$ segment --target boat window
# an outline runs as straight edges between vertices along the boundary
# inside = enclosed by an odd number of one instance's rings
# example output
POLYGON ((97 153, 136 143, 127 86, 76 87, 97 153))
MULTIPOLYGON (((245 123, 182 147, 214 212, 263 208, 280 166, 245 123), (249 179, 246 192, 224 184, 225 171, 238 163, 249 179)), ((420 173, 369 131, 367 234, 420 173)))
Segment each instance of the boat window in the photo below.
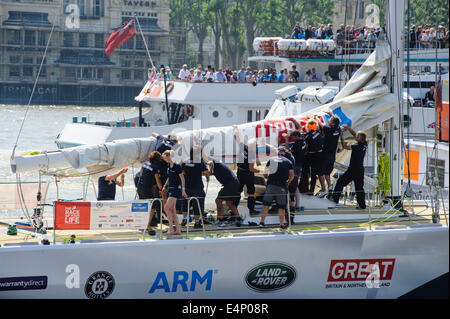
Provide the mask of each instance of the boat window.
POLYGON ((227 117, 230 118, 234 117, 233 116, 233 112, 232 111, 228 111, 227 113, 227 117))
POLYGON ((217 118, 219 115, 218 111, 214 111, 212 114, 214 118, 217 118))
POLYGON ((437 173, 437 176, 439 180, 439 185, 440 187, 444 187, 445 177, 445 160, 438 159, 434 158, 428 158, 427 167, 427 176, 431 175, 431 178, 435 177, 437 173))
POLYGON ((247 122, 252 122, 252 112, 253 114, 252 110, 248 110, 247 117, 247 122))
POLYGON ((257 121, 261 120, 261 111, 260 110, 256 110, 256 117, 255 121, 257 121))
POLYGON ((264 113, 264 118, 266 118, 266 117, 269 112, 269 111, 267 108, 264 113))

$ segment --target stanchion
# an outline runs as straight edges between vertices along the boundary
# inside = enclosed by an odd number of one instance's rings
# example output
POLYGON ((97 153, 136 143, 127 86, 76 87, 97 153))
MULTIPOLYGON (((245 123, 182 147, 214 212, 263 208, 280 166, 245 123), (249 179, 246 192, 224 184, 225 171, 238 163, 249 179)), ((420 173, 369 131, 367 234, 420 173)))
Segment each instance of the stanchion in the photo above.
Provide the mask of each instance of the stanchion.
POLYGON ((205 235, 205 227, 202 214, 200 205, 199 200, 197 197, 189 197, 191 198, 187 198, 188 203, 187 204, 187 216, 186 231, 186 235, 190 234, 189 233, 189 224, 190 210, 190 206, 191 200, 196 200, 199 209, 200 219, 200 220, 202 224, 203 231, 203 235, 205 235))

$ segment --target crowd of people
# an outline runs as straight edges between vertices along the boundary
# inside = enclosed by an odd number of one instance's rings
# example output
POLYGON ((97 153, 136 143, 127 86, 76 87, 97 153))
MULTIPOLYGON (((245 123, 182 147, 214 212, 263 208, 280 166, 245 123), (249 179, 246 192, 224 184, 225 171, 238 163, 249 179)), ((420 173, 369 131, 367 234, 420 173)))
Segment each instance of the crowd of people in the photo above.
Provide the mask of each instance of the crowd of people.
MULTIPOLYGON (((342 24, 334 31, 333 24, 324 25, 320 24, 316 27, 309 25, 306 27, 301 26, 298 21, 293 29, 289 38, 294 39, 314 39, 335 40, 337 47, 337 54, 343 54, 362 53, 373 50, 382 30, 381 26, 376 28, 367 26, 357 27, 353 25, 346 25, 342 24)), ((440 48, 449 48, 449 30, 441 25, 426 24, 422 27, 413 25, 409 30, 405 26, 405 39, 409 38, 409 42, 410 48, 435 48, 436 46, 440 48)))
MULTIPOLYGON (((177 79, 185 82, 208 83, 285 83, 308 82, 314 82, 321 81, 325 83, 334 80, 349 80, 357 70, 356 66, 352 67, 350 74, 348 74, 344 67, 339 73, 337 78, 332 78, 327 70, 323 74, 319 74, 314 67, 307 71, 302 76, 297 70, 296 65, 292 65, 290 69, 285 68, 278 71, 270 67, 264 69, 252 71, 250 67, 242 68, 238 71, 232 71, 227 64, 224 68, 220 68, 216 71, 214 67, 209 66, 204 72, 201 65, 197 65, 196 69, 190 68, 189 70, 185 63, 177 75, 177 79)), ((164 72, 162 68, 159 73, 155 73, 149 68, 149 77, 154 76, 160 79, 164 77, 164 72)), ((170 69, 166 67, 166 78, 173 81, 175 78, 170 69)))
MULTIPOLYGON (((201 228, 200 214, 204 215, 205 201, 206 194, 202 177, 206 177, 207 181, 213 175, 222 187, 216 196, 217 219, 213 225, 223 228, 228 223, 240 227, 242 221, 238 210, 242 191, 246 186, 248 196, 247 205, 250 214, 259 214, 255 210, 255 174, 260 173, 266 178, 266 186, 262 201, 261 219, 258 227, 265 227, 265 220, 269 210, 274 203, 277 210, 281 229, 287 228, 289 223, 293 224, 295 209, 301 205, 296 202, 295 192, 327 198, 337 203, 344 187, 353 181, 357 197, 358 209, 366 209, 363 181, 364 172, 363 161, 367 148, 366 135, 363 131, 355 132, 347 125, 340 126, 340 120, 330 113, 326 124, 316 117, 309 118, 304 128, 295 118, 286 118, 295 125, 295 129, 279 137, 278 147, 266 144, 266 149, 271 153, 264 169, 257 169, 256 164, 256 150, 259 146, 254 138, 244 143, 237 126, 233 126, 234 138, 239 148, 237 153, 238 159, 236 173, 227 165, 212 158, 204 152, 198 139, 190 150, 189 160, 182 163, 176 163, 174 149, 181 146, 182 141, 175 135, 163 136, 153 132, 156 143, 155 149, 134 178, 138 199, 148 199, 161 198, 163 202, 163 209, 168 220, 169 229, 168 234, 181 234, 181 227, 187 225, 188 198, 199 199, 191 202, 195 221, 194 228, 201 228), (340 141, 343 148, 352 151, 348 170, 338 179, 333 190, 330 175, 334 166, 335 156, 340 141), (344 128, 355 137, 356 143, 350 146, 345 143, 342 136, 344 128), (232 213, 227 220, 224 212, 224 201, 232 213), (314 195, 318 178, 321 190, 314 195), (177 214, 184 215, 180 225, 177 214)), ((114 200, 116 185, 123 185, 126 168, 114 174, 100 177, 98 183, 98 200, 114 200)), ((147 230, 150 235, 156 234, 152 227, 158 223, 153 220, 159 208, 157 204, 152 210, 147 230)))

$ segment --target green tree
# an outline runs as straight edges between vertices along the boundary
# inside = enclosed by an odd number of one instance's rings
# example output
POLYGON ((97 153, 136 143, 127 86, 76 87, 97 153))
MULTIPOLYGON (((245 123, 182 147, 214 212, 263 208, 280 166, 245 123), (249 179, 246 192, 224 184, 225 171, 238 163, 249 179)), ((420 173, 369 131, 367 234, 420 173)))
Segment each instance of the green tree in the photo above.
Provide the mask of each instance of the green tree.
POLYGON ((199 43, 197 63, 203 64, 203 49, 205 38, 209 35, 210 26, 212 23, 212 17, 210 13, 209 6, 209 0, 187 0, 186 3, 190 9, 190 13, 186 15, 186 22, 189 31, 190 29, 195 34, 199 41, 199 43))

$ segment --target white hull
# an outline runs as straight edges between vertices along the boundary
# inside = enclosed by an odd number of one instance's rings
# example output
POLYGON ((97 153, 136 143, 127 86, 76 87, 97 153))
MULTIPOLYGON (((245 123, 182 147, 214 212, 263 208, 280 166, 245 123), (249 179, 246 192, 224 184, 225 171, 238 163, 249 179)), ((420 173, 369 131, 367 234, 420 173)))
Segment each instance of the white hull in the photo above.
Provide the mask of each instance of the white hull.
MULTIPOLYGON (((120 298, 174 298, 178 299, 215 298, 281 299, 286 298, 362 298, 397 298, 449 272, 449 227, 437 225, 426 226, 391 229, 330 231, 244 236, 235 235, 231 237, 136 241, 132 242, 66 244, 43 246, 4 247, 0 252, 0 283, 2 278, 40 276, 47 284, 45 289, 25 290, 5 290, 0 287, 0 298, 76 298, 99 297, 120 298), (109 273, 114 281, 114 287, 104 295, 94 293, 89 277, 96 272, 109 273), (379 264, 380 275, 379 288, 367 288, 362 267, 366 263, 379 264), (284 275, 260 276, 266 267, 287 269, 284 275), (269 286, 272 279, 273 286, 269 286)), ((102 288, 112 286, 111 282, 102 288)))

